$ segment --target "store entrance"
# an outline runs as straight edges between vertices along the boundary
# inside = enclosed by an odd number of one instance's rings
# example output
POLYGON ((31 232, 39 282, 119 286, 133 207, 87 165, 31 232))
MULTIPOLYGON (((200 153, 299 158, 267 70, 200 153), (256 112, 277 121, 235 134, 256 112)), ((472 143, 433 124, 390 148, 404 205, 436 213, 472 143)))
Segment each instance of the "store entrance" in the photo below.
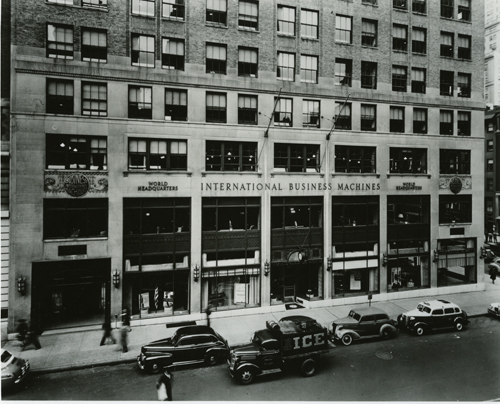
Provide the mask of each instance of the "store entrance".
POLYGON ((311 300, 321 297, 321 288, 320 263, 312 262, 304 263, 276 263, 272 264, 271 277, 272 275, 271 296, 271 300, 272 304, 282 304, 296 301, 297 296, 303 299, 311 300))

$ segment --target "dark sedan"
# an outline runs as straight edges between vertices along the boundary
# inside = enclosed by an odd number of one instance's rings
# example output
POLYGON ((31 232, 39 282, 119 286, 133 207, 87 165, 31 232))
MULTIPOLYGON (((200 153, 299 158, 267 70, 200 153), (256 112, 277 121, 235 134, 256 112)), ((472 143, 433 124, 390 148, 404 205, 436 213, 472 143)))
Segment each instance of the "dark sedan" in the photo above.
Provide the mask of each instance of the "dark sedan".
POLYGON ((198 325, 200 326, 192 326, 182 327, 177 330, 172 337, 167 338, 149 343, 141 348, 141 354, 137 357, 137 361, 140 368, 149 372, 156 373, 165 367, 172 366, 202 363, 209 365, 214 365, 225 360, 229 351, 229 345, 225 339, 210 327, 198 325))

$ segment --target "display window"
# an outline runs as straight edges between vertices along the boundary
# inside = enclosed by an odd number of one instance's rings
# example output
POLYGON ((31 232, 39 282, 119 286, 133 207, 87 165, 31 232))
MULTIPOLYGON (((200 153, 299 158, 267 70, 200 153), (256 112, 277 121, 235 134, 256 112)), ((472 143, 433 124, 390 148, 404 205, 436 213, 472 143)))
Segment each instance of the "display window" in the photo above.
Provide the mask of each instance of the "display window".
POLYGON ((438 271, 438 287, 459 285, 464 284, 477 283, 477 240, 474 238, 464 239, 448 239, 438 240, 438 248, 436 252, 438 271))

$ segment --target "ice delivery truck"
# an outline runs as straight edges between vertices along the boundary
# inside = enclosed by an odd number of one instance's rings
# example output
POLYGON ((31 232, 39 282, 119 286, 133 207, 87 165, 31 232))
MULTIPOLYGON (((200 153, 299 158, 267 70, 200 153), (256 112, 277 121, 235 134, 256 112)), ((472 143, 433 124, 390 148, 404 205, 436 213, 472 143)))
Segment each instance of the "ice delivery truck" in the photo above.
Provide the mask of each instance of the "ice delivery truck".
POLYGON ((315 374, 320 355, 328 352, 331 346, 326 328, 322 326, 314 319, 304 316, 289 316, 278 321, 266 321, 266 328, 255 332, 249 345, 237 348, 231 350, 227 362, 229 371, 232 377, 242 384, 250 384, 256 376, 281 371, 294 366, 298 367, 302 375, 307 377, 315 374))

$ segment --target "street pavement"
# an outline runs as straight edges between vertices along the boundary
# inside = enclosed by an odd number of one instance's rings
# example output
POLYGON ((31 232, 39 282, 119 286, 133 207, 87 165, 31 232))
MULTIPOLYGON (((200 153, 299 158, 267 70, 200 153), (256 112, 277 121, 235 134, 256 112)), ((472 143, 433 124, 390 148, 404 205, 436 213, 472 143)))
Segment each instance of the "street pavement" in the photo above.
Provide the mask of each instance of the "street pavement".
MULTIPOLYGON (((166 328, 166 324, 135 325, 132 320, 132 330, 129 334, 128 352, 123 353, 119 344, 100 345, 102 334, 100 327, 92 328, 50 331, 45 332, 40 337, 41 349, 37 350, 32 346, 22 349, 18 340, 8 340, 3 347, 16 356, 30 360, 31 372, 39 373, 81 368, 101 365, 134 362, 140 353, 141 346, 148 342, 171 336, 179 327, 166 328)), ((238 346, 248 343, 254 331, 265 328, 265 320, 276 320, 289 315, 305 315, 314 318, 324 326, 328 326, 332 320, 346 316, 352 308, 368 306, 368 298, 365 303, 328 307, 296 309, 287 311, 284 306, 274 306, 272 310, 282 310, 263 314, 240 315, 236 317, 219 317, 225 313, 220 312, 210 317, 210 325, 218 332, 227 339, 230 346, 238 346)), ((488 305, 493 302, 500 302, 500 281, 493 285, 486 275, 485 280, 485 290, 481 291, 443 295, 397 299, 372 303, 372 306, 384 309, 393 319, 401 313, 415 308, 418 303, 423 300, 444 299, 456 303, 471 317, 486 314, 488 305)), ((197 324, 206 324, 206 317, 202 316, 197 324)), ((113 331, 118 339, 118 329, 113 331)))

